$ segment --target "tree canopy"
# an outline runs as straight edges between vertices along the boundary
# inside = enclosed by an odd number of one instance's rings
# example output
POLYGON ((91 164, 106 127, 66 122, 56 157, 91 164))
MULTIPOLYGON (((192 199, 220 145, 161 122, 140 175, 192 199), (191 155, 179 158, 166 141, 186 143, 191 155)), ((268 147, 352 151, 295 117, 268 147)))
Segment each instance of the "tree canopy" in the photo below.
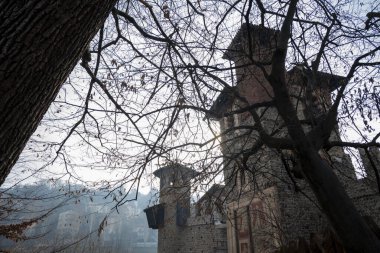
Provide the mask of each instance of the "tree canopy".
MULTIPOLYGON (((146 185, 146 178, 156 167, 173 162, 188 164, 202 173, 199 185, 206 185, 223 176, 223 160, 227 159, 219 150, 230 130, 221 131, 218 124, 210 119, 249 113, 254 118, 254 124, 245 128, 260 133, 257 142, 240 150, 240 155, 247 157, 255 156, 258 147, 266 146, 278 150, 290 150, 298 153, 306 177, 322 208, 347 248, 356 248, 349 242, 352 237, 344 235, 350 219, 357 214, 348 215, 344 225, 336 222, 334 198, 349 205, 340 207, 342 213, 354 209, 343 189, 320 154, 334 147, 368 148, 380 147, 378 125, 380 112, 379 97, 379 62, 380 39, 379 16, 376 3, 355 1, 228 1, 120 1, 110 9, 111 2, 105 4, 103 12, 95 18, 90 30, 94 31, 102 24, 94 39, 86 46, 93 32, 72 47, 74 55, 67 54, 67 50, 58 56, 70 60, 70 66, 82 55, 81 60, 62 87, 34 135, 29 141, 17 165, 18 170, 55 180, 57 175, 76 182, 81 181, 91 186, 107 188, 111 192, 123 187, 131 188, 146 185), (249 46, 244 64, 236 64, 226 54, 235 35, 244 24, 253 24, 276 31, 277 41, 270 59, 261 60, 253 57, 249 46), (254 66, 262 71, 262 76, 270 86, 268 103, 249 103, 233 90, 238 81, 235 72, 246 66, 254 66), (321 116, 315 102, 314 86, 322 85, 318 75, 319 71, 340 77, 340 82, 330 101, 321 116), (301 69, 306 79, 303 96, 293 97, 286 84, 286 72, 296 67, 301 69), (212 106, 222 91, 228 91, 241 105, 240 109, 216 116, 212 106), (258 111, 275 107, 283 123, 275 129, 266 129, 258 111), (306 130, 294 104, 303 104, 308 112, 309 126, 306 130), (112 176, 107 180, 102 180, 102 174, 97 171, 108 171, 112 176), (342 135, 343 139, 329 139, 333 134, 342 135), (110 15, 103 24, 101 19, 110 10, 110 15), (92 181, 85 174, 91 174, 96 178, 92 181), (63 169, 58 174, 56 167, 63 169)), ((79 39, 89 26, 85 18, 83 23, 79 22, 74 37, 79 39)), ((7 174, 16 156, 8 157, 2 155, 1 159, 7 174)), ((378 250, 380 243, 364 228, 363 233, 378 250)), ((7 117, 15 117, 22 107, 13 106, 7 117)), ((3 121, 0 133, 1 137, 8 134, 7 121, 3 121)), ((129 198, 125 195, 115 198, 116 206, 124 203, 129 198)), ((48 99, 41 104, 48 105, 58 91, 58 84, 48 99)), ((56 28, 60 37, 72 39, 64 30, 56 28)), ((24 66, 11 75, 26 74, 24 66)), ((8 101, 11 97, 0 93, 3 101, 8 101)), ((30 134, 35 130, 35 124, 26 131, 30 134)), ((50 76, 46 67, 41 75, 50 76)), ((15 145, 20 151, 23 147, 23 143, 15 145)), ((84 11, 92 4, 83 4, 84 11)), ((62 82, 65 76, 61 76, 57 84, 62 82)), ((359 221, 358 227, 366 227, 359 221)), ((28 57, 34 53, 25 52, 28 57)), ((3 102, 0 109, 4 107, 7 102, 3 102)), ((17 143, 10 138, 9 143, 17 143)))

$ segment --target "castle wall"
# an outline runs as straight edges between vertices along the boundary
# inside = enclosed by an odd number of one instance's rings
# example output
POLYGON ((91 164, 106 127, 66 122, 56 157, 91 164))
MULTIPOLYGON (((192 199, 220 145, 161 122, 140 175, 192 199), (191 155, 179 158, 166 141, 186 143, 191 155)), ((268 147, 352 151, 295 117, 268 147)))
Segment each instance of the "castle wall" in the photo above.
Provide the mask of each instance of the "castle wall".
MULTIPOLYGON (((295 241, 299 238, 304 238, 308 240, 315 234, 330 228, 326 218, 320 208, 314 195, 305 179, 296 179, 292 173, 293 182, 283 165, 279 155, 275 151, 265 148, 257 154, 261 160, 254 156, 250 168, 255 171, 256 178, 250 180, 246 180, 249 186, 236 185, 236 194, 230 198, 229 211, 228 235, 229 253, 235 253, 239 252, 248 247, 241 244, 246 244, 250 247, 251 241, 254 246, 254 251, 262 253, 273 252, 276 247, 280 245, 286 245, 291 241, 295 241), (267 227, 258 227, 257 231, 251 230, 252 235, 252 239, 247 243, 248 234, 238 242, 235 235, 240 223, 233 217, 237 214, 244 222, 248 222, 244 212, 247 207, 253 209, 252 205, 259 195, 265 203, 268 199, 273 199, 274 204, 272 212, 277 214, 272 216, 265 215, 261 217, 267 225, 267 227), (267 192, 270 188, 275 189, 276 194, 271 196, 267 192), (296 183, 297 187, 293 184, 296 183)), ((380 195, 377 188, 371 187, 366 178, 360 180, 356 178, 353 166, 348 156, 341 150, 332 150, 331 154, 334 170, 337 176, 347 191, 358 210, 370 223, 372 227, 376 230, 380 223, 380 195)), ((252 220, 255 215, 250 212, 251 226, 254 227, 252 220)), ((245 225, 246 228, 250 226, 245 225)))
POLYGON ((178 252, 185 253, 227 253, 226 224, 214 224, 213 216, 197 216, 195 217, 189 217, 186 225, 182 227, 176 226, 174 221, 167 220, 163 228, 160 229, 158 235, 158 253, 174 253, 178 252))

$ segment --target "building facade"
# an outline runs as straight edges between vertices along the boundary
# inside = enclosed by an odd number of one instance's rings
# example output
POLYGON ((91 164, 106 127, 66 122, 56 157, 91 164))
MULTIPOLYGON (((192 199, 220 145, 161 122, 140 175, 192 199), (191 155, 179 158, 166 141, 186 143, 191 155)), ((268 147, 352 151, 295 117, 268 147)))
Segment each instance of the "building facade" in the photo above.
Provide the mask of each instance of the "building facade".
MULTIPOLYGON (((275 107, 270 104, 273 99, 273 92, 263 72, 270 72, 272 55, 276 46, 278 31, 249 24, 243 24, 223 57, 235 63, 237 81, 236 86, 224 88, 211 108, 207 118, 219 121, 222 135, 221 147, 224 158, 224 183, 223 191, 230 194, 217 196, 226 198, 223 202, 224 211, 219 215, 224 216, 220 226, 205 213, 192 218, 186 207, 190 207, 190 191, 191 179, 197 174, 193 170, 177 165, 162 168, 154 173, 161 179, 160 205, 145 211, 164 214, 160 219, 156 214, 155 223, 152 227, 159 229, 158 253, 189 252, 267 253, 275 252, 285 245, 296 244, 308 249, 322 247, 314 244, 324 244, 323 239, 318 239, 321 232, 331 229, 300 169, 297 156, 294 152, 278 150, 266 146, 260 141, 259 129, 255 123, 254 117, 259 117, 262 126, 269 135, 277 137, 287 137, 288 133, 275 107), (255 113, 243 109, 248 107, 255 108, 255 113)), ((320 156, 329 162, 354 203, 374 231, 380 235, 378 228, 380 221, 380 191, 376 182, 379 178, 380 153, 378 149, 369 149, 370 157, 364 150, 360 151, 366 176, 358 180, 350 158, 341 147, 333 147, 327 152, 321 149, 320 156)), ((305 130, 309 129, 331 107, 331 94, 341 83, 343 78, 335 75, 321 72, 316 73, 316 83, 314 87, 308 87, 307 83, 310 73, 301 66, 296 66, 286 73, 288 89, 296 110, 305 130)), ((329 139, 340 140, 338 126, 329 139)))

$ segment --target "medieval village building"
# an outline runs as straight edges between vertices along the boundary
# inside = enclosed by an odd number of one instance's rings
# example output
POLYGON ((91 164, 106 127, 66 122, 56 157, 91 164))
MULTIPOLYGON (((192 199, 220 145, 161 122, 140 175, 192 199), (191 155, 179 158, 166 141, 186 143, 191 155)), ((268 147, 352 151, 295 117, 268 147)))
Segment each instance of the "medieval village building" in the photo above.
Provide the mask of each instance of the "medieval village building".
MULTIPOLYGON (((175 164, 161 168, 154 173, 160 180, 160 203, 145 210, 150 228, 158 229, 158 253, 190 252, 217 253, 268 253, 275 252, 284 245, 292 245, 296 248, 320 247, 309 242, 323 241, 319 235, 329 227, 326 219, 316 204, 315 197, 299 170, 296 155, 291 152, 280 151, 263 146, 255 149, 260 135, 252 128, 254 121, 251 113, 247 111, 240 113, 229 113, 254 104, 270 102, 272 98, 272 90, 261 69, 251 62, 270 62, 273 52, 276 47, 277 31, 259 26, 244 24, 240 29, 223 57, 235 63, 237 80, 235 86, 223 89, 210 110, 209 119, 219 121, 221 130, 224 133, 221 146, 224 157, 224 186, 214 186, 194 207, 196 211, 192 213, 190 206, 190 189, 191 181, 198 173, 190 168, 175 164), (220 203, 224 208, 206 208, 212 203, 220 203)), ((379 169, 380 153, 376 148, 372 150, 372 162, 361 152, 364 166, 367 176, 358 180, 350 158, 341 147, 333 147, 326 153, 320 153, 328 160, 356 206, 375 230, 380 222, 380 196, 376 181, 378 174, 371 165, 374 161, 379 169)), ((309 73, 301 66, 296 66, 287 73, 287 84, 299 117, 304 123, 305 130, 310 126, 310 108, 315 118, 323 115, 331 105, 331 94, 340 84, 342 77, 320 72, 317 77, 318 81, 310 92, 314 105, 304 105, 299 97, 308 95, 305 85, 309 73)), ((266 130, 275 136, 284 137, 287 133, 275 108, 266 106, 256 109, 266 130)), ((337 129, 330 139, 340 140, 339 134, 337 129)), ((260 66, 270 72, 270 64, 260 66)))

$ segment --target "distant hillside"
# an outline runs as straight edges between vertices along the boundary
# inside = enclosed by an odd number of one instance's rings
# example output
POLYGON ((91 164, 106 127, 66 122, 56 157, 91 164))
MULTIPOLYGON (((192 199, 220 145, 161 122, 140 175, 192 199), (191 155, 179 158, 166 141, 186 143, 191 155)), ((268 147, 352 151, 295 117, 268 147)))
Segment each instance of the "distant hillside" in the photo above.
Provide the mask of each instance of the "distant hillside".
MULTIPOLYGON (((16 224, 38 218, 38 222, 33 224, 27 228, 17 242, 0 235, 0 251, 23 252, 81 252, 85 253, 108 252, 116 253, 120 252, 135 253, 156 252, 157 242, 157 232, 149 229, 143 210, 148 204, 156 199, 156 195, 153 191, 145 195, 139 194, 137 200, 131 200, 116 208, 116 204, 127 194, 122 190, 112 193, 100 191, 95 191, 76 185, 71 185, 39 183, 34 185, 17 186, 9 190, 0 190, 0 225, 11 224, 16 224)), ((136 192, 130 192, 124 201, 135 197, 136 192)))

